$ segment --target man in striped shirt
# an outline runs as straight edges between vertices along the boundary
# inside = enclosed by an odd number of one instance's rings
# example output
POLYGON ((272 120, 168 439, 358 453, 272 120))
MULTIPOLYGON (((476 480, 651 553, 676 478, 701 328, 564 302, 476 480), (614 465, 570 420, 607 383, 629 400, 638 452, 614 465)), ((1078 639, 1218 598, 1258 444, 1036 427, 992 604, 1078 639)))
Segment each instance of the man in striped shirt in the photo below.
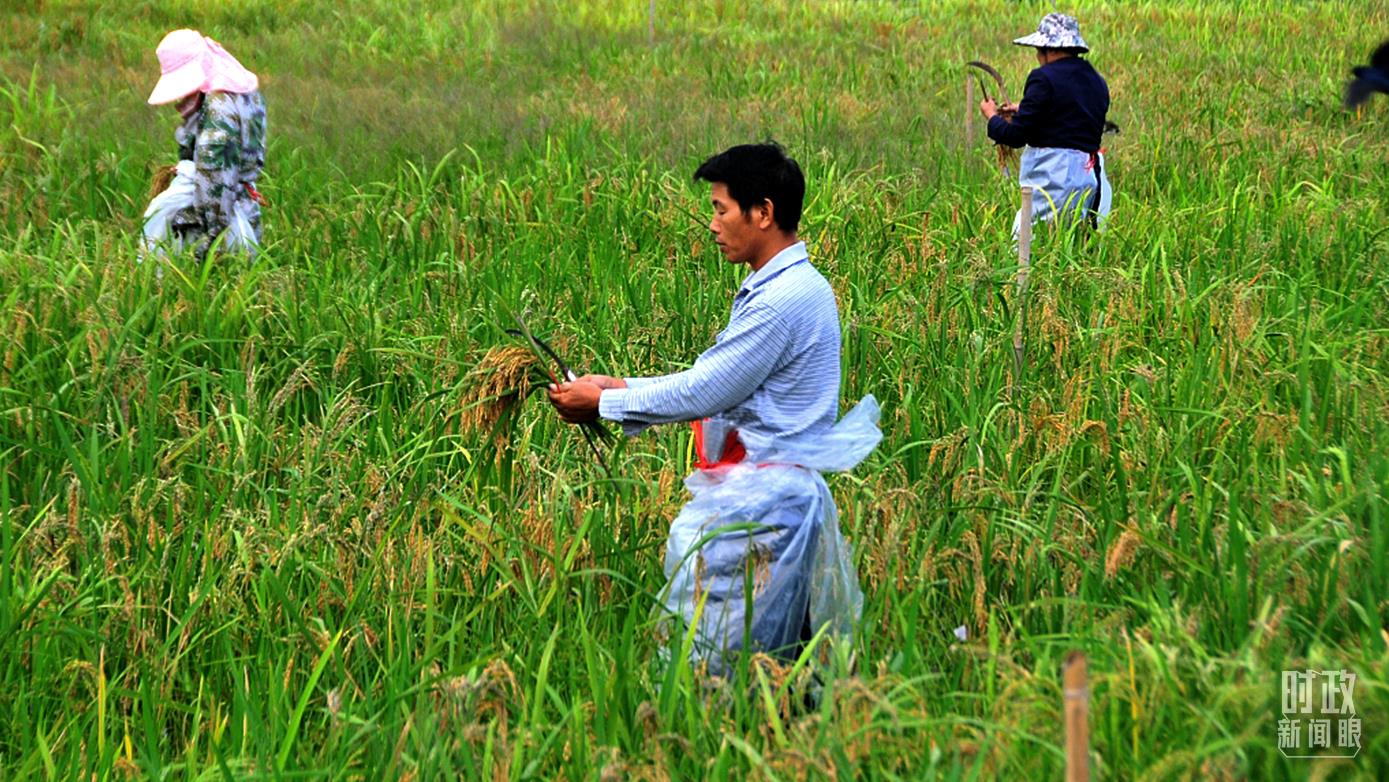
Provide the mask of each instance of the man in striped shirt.
MULTIPOLYGON (((805 245, 796 237, 806 185, 799 166, 776 143, 735 146, 706 160, 693 175, 710 183, 713 214, 709 227, 722 254, 732 263, 748 265, 750 271, 734 297, 728 325, 688 370, 656 377, 585 376, 550 388, 549 397, 563 419, 573 424, 602 418, 617 422, 632 436, 657 423, 693 422, 700 472, 686 482, 695 497, 673 524, 665 571, 672 578, 670 608, 692 621, 697 614, 690 602, 704 594, 702 637, 721 652, 744 646, 744 581, 754 556, 772 557, 770 587, 755 596, 750 647, 790 657, 818 626, 817 614, 843 631, 853 624, 861 597, 833 517, 833 503, 817 471, 815 448, 836 428, 840 377, 840 332, 834 290, 810 263, 805 245), (842 547, 848 572, 837 604, 852 604, 852 617, 836 617, 815 609, 812 572, 820 540, 842 547), (744 531, 719 536, 694 552, 691 540, 720 525, 749 522, 765 526, 770 533, 744 531), (736 489, 741 516, 713 519, 699 511, 701 500, 712 503, 715 517, 731 504, 715 496, 736 489), (765 506, 750 513, 746 496, 767 494, 765 506), (834 526, 830 541, 821 526, 827 511, 834 526), (682 518, 696 523, 682 535, 682 518)), ((718 655, 706 658, 722 670, 718 655)))
MULTIPOLYGON (((736 146, 705 161, 694 176, 711 182, 713 214, 709 227, 721 252, 731 263, 748 265, 750 272, 734 297, 729 324, 689 370, 664 376, 621 379, 592 374, 560 386, 549 395, 563 418, 569 422, 603 419, 620 422, 628 435, 635 435, 650 425, 711 419, 705 426, 707 435, 735 430, 784 437, 824 432, 837 417, 840 374, 840 333, 834 293, 825 278, 810 264, 805 245, 797 236, 805 187, 799 166, 774 144, 736 146)), ((714 461, 723 453, 709 454, 714 461)))

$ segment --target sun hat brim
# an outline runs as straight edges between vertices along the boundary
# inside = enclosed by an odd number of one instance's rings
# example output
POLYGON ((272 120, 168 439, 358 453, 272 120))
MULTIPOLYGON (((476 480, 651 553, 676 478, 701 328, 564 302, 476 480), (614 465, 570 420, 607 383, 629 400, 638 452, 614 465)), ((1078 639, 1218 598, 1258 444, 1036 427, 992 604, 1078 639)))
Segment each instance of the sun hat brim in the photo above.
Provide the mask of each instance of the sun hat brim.
POLYGON ((1012 40, 1015 45, 1037 48, 1066 49, 1074 49, 1084 53, 1089 52, 1089 47, 1085 45, 1084 41, 1068 42, 1055 40, 1039 32, 1035 32, 1026 36, 1012 40))
POLYGON ((191 94, 202 91, 206 78, 201 58, 196 58, 168 73, 163 74, 155 86, 148 99, 149 105, 161 105, 177 101, 191 94))

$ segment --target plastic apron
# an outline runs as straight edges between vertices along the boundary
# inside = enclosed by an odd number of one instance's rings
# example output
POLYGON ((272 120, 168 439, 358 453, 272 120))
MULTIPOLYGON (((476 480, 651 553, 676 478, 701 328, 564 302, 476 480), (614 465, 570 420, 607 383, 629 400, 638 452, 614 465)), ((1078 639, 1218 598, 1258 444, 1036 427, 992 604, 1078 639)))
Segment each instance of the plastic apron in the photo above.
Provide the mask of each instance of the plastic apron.
POLYGON ((179 212, 194 205, 196 198, 196 189, 194 177, 196 169, 192 160, 180 160, 176 166, 174 178, 166 188, 151 200, 143 216, 143 240, 141 258, 152 253, 162 255, 169 249, 177 250, 182 248, 182 240, 172 230, 173 220, 179 212))
MULTIPOLYGON (((711 465, 701 453, 701 467, 684 481, 692 497, 671 524, 665 566, 668 580, 664 606, 694 629, 693 661, 705 661, 711 674, 723 674, 742 648, 787 656, 798 648, 805 630, 814 633, 827 626, 830 636, 849 637, 862 609, 862 597, 849 545, 839 530, 836 507, 821 472, 849 470, 862 461, 880 442, 879 404, 870 394, 825 434, 789 442, 728 432, 719 460, 711 465)), ((709 433, 695 428, 698 446, 709 433)))
MULTIPOLYGON (((166 189, 152 199, 144 213, 141 259, 150 254, 165 255, 168 251, 179 252, 186 246, 201 240, 201 234, 196 237, 184 237, 174 230, 174 221, 179 212, 197 205, 196 166, 193 160, 180 160, 176 166, 174 177, 166 189)), ((230 251, 239 250, 253 256, 259 243, 254 226, 253 218, 259 210, 260 194, 247 184, 248 197, 235 198, 227 223, 220 236, 221 248, 230 251)))
MULTIPOLYGON (((1039 148, 1028 146, 1021 154, 1019 184, 1033 186, 1032 216, 1034 223, 1055 220, 1059 212, 1064 219, 1080 219, 1092 214, 1097 228, 1102 224, 1111 210, 1112 189, 1107 178, 1103 153, 1089 153, 1074 149, 1056 148, 1039 148), (1097 203, 1095 190, 1097 182, 1100 186, 1097 203)), ((1022 214, 1019 209, 1013 224, 1013 237, 1018 236, 1022 214)))

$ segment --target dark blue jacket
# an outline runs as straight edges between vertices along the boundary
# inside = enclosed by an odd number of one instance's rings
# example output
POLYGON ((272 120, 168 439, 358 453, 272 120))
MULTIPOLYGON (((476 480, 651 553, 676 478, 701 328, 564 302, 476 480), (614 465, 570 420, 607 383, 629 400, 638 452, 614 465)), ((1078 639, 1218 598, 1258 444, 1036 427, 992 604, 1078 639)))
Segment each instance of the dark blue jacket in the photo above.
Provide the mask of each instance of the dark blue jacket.
POLYGON ((1077 149, 1086 152, 1098 151, 1110 100, 1107 84, 1089 62, 1079 57, 1066 57, 1035 69, 1029 74, 1018 110, 1011 122, 995 115, 988 123, 988 136, 996 142, 1012 147, 1024 146, 1077 149))

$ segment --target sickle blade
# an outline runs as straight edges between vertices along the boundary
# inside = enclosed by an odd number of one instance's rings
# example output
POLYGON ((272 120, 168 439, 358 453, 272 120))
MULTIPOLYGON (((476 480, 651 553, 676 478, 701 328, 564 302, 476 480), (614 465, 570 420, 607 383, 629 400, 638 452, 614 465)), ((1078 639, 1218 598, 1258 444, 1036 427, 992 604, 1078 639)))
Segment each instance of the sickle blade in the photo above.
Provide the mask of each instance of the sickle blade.
MULTIPOLYGON (((521 316, 516 313, 515 318, 521 329, 506 329, 504 333, 525 339, 530 345, 534 353, 547 355, 554 363, 563 379, 571 382, 577 378, 576 374, 547 343, 533 334, 521 316)), ((580 427, 585 439, 604 471, 611 473, 601 452, 598 448, 595 440, 606 443, 612 438, 612 433, 599 422, 591 422, 580 427)), ((551 378, 560 381, 552 373, 551 378)))
POLYGON ((993 79, 997 86, 997 92, 1000 99, 1003 103, 1008 103, 1007 91, 1001 74, 994 68, 990 65, 984 62, 976 60, 966 62, 966 67, 973 67, 988 75, 993 79))
POLYGON ((520 329, 505 329, 507 334, 525 339, 531 344, 533 350, 549 357, 554 363, 560 372, 560 376, 569 381, 575 380, 576 376, 572 370, 556 353, 550 346, 538 337, 532 334, 518 315, 517 320, 524 327, 520 329))

